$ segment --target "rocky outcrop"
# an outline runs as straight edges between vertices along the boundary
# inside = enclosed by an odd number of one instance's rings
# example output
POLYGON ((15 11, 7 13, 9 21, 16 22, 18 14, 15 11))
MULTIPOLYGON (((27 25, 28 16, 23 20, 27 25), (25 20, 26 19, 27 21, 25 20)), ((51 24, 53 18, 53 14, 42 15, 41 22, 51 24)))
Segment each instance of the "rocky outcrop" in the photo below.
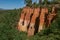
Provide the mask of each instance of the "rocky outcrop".
POLYGON ((46 28, 46 25, 48 28, 51 23, 54 17, 56 16, 55 7, 52 7, 52 9, 50 13, 48 9, 49 8, 43 7, 45 8, 38 8, 40 7, 34 8, 27 7, 23 8, 23 9, 21 13, 20 19, 18 23, 18 30, 23 31, 28 33, 28 37, 29 36, 35 35, 34 34, 36 30, 37 27, 38 29, 37 28, 38 32, 39 32, 45 28, 46 28), (36 26, 36 24, 37 24, 40 26, 36 26), (37 21, 35 20, 40 19, 37 21), (37 23, 38 21, 40 23, 37 23))
POLYGON ((47 8, 43 8, 42 7, 41 12, 39 19, 40 19, 39 26, 38 32, 40 32, 45 26, 45 18, 46 16, 44 15, 48 14, 48 9, 47 8))
POLYGON ((48 23, 48 28, 49 26, 54 19, 56 15, 56 11, 54 10, 56 10, 54 6, 52 9, 52 13, 51 11, 47 17, 48 23))
POLYGON ((28 31, 28 36, 33 35, 34 35, 35 30, 35 26, 34 28, 36 19, 39 15, 40 9, 41 8, 34 8, 34 10, 31 20, 30 25, 28 31))
POLYGON ((25 31, 26 30, 24 26, 23 28, 23 24, 25 17, 25 15, 27 11, 26 12, 27 8, 26 6, 25 9, 24 7, 21 13, 20 19, 18 23, 18 30, 23 31, 25 31))

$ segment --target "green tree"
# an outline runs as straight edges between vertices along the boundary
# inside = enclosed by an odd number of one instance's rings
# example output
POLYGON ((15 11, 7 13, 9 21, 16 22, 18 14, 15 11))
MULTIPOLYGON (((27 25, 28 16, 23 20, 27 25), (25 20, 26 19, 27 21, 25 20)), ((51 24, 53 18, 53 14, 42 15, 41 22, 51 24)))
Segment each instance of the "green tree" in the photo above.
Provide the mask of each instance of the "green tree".
POLYGON ((32 0, 25 0, 24 2, 27 6, 31 6, 32 4, 32 0))
POLYGON ((42 4, 42 0, 39 0, 39 4, 42 4))
POLYGON ((41 6, 47 6, 48 2, 48 0, 39 0, 40 7, 41 6))

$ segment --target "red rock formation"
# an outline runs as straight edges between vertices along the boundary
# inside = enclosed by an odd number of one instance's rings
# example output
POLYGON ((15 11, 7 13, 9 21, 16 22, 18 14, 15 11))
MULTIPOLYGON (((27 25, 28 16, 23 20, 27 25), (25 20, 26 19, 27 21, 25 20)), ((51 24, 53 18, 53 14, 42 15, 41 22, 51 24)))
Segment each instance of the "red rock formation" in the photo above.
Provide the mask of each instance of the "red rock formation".
POLYGON ((34 27, 36 18, 39 16, 40 8, 35 8, 34 11, 34 13, 31 19, 30 25, 28 31, 28 36, 30 36, 34 35, 35 29, 34 27))
MULTIPOLYGON (((33 11, 33 9, 32 8, 28 8, 27 13, 25 17, 24 23, 24 27, 26 27, 27 28, 30 22, 30 16, 32 15, 33 11)), ((27 31, 27 30, 26 29, 26 31, 27 31)))
POLYGON ((48 21, 48 28, 50 26, 52 19, 56 16, 55 7, 54 8, 53 6, 52 11, 47 17, 48 21))
POLYGON ((41 29, 42 31, 44 24, 44 20, 45 16, 44 18, 45 14, 43 11, 42 13, 43 9, 42 9, 40 17, 40 22, 38 31, 39 33, 41 29))
POLYGON ((36 23, 35 24, 37 17, 39 17, 39 19, 40 21, 39 21, 39 28, 38 28, 38 32, 39 32, 45 28, 46 25, 47 24, 47 26, 50 26, 52 20, 56 16, 55 7, 52 8, 52 12, 50 12, 50 13, 48 12, 48 8, 41 8, 41 11, 39 7, 38 8, 30 8, 30 7, 25 7, 25 8, 23 8, 19 22, 18 22, 18 30, 23 31, 28 33, 28 36, 31 36, 34 35, 34 32, 35 32, 35 27, 34 27, 36 23), (29 24, 29 27, 27 31, 27 28, 29 24), (46 14, 48 14, 47 16, 46 14), (48 13, 49 13, 49 14, 48 13), (33 14, 33 15, 32 14, 33 14), (32 16, 31 15, 32 15, 32 16), (40 16, 39 15, 40 15, 40 16), (48 24, 47 23, 48 23, 48 24))
POLYGON ((27 13, 28 7, 24 7, 21 13, 21 15, 18 25, 18 30, 22 31, 26 31, 26 26, 25 28, 23 24, 25 16, 27 13))
POLYGON ((38 31, 39 33, 42 29, 43 31, 43 29, 45 25, 45 16, 48 12, 48 9, 46 8, 42 8, 41 11, 40 18, 40 22, 38 31))

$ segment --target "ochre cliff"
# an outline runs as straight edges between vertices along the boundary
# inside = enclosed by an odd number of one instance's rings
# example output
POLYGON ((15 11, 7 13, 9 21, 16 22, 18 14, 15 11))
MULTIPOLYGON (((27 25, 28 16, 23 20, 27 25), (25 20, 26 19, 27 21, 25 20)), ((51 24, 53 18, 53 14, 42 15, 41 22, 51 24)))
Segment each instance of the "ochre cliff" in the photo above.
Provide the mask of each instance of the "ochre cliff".
POLYGON ((45 26, 49 27, 54 17, 56 16, 55 7, 52 7, 52 9, 50 13, 48 9, 49 8, 43 7, 45 8, 36 7, 38 8, 28 7, 24 7, 21 13, 20 19, 18 23, 18 30, 20 31, 27 32, 28 36, 30 36, 34 35, 36 28, 38 28, 38 32, 39 32, 45 28, 47 27, 45 26), (39 22, 38 20, 39 24, 37 25, 40 25, 35 27, 35 24, 37 24, 36 21, 37 17, 39 17, 39 22))

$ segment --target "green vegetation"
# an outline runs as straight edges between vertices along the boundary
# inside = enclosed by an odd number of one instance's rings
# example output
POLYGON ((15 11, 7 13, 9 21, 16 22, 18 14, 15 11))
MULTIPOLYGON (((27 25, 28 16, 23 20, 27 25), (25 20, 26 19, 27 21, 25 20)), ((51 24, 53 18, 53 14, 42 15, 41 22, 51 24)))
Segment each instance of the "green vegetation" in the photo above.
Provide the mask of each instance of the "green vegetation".
MULTIPOLYGON (((1 11, 0 9, 0 40, 60 40, 60 9, 58 9, 57 16, 55 20, 54 20, 50 26, 50 28, 47 28, 43 30, 39 33, 37 33, 37 34, 33 36, 28 38, 27 35, 27 33, 21 32, 20 33, 17 29, 17 24, 19 20, 21 11, 21 9, 15 9, 13 10, 3 10, 1 11)), ((28 3, 29 3, 29 2, 28 1, 28 3)))
POLYGON ((25 0, 24 2, 26 5, 31 7, 32 5, 32 0, 25 0))
POLYGON ((50 26, 50 28, 45 29, 39 33, 38 33, 35 35, 29 38, 27 37, 27 33, 21 32, 18 31, 16 27, 17 27, 17 24, 19 20, 20 16, 20 14, 21 10, 15 10, 17 9, 13 10, 8 10, 0 11, 0 40, 60 40, 60 8, 58 11, 56 19, 54 20, 50 26))

